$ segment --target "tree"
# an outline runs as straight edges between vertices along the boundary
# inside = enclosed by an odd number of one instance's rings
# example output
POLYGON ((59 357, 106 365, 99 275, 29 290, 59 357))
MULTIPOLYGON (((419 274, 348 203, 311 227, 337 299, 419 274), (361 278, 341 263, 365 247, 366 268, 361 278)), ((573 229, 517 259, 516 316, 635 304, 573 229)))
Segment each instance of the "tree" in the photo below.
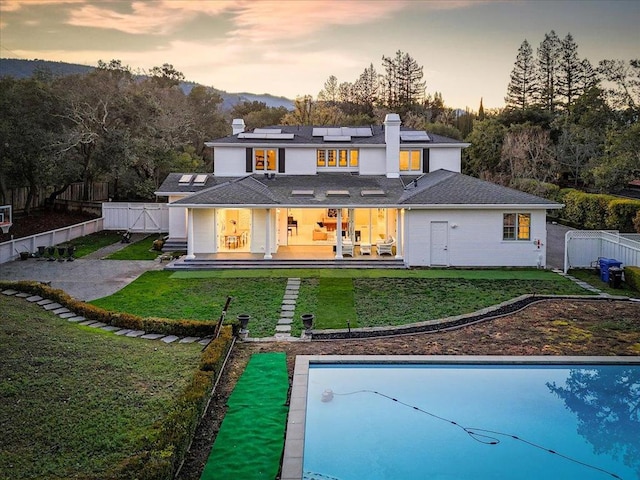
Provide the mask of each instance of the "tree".
POLYGON ((320 91, 318 95, 318 101, 324 101, 333 104, 337 103, 339 94, 338 85, 338 79, 333 74, 325 81, 323 90, 320 91))
POLYGON ((371 116, 373 115, 375 105, 378 101, 379 82, 377 73, 372 63, 370 66, 366 68, 353 85, 353 94, 355 103, 360 107, 362 113, 371 116))
POLYGON ((474 123, 473 129, 466 139, 471 145, 462 152, 465 158, 464 167, 464 173, 480 178, 500 180, 500 175, 498 170, 504 137, 506 129, 496 118, 488 118, 480 122, 480 121, 474 123))
POLYGON ((507 96, 505 100, 507 107, 524 110, 533 104, 537 88, 537 80, 532 48, 526 39, 524 40, 519 49, 514 67, 511 73, 510 80, 507 89, 507 96))
POLYGON ((508 177, 511 182, 520 179, 533 179, 542 182, 548 182, 554 179, 557 167, 549 132, 537 126, 515 125, 510 128, 505 137, 501 153, 501 161, 502 169, 508 177))
POLYGON ((617 130, 610 130, 607 142, 608 146, 603 157, 599 159, 590 172, 593 177, 594 185, 601 192, 614 192, 626 187, 629 182, 640 177, 640 123, 635 123, 617 130))
POLYGON ((477 119, 481 121, 485 119, 485 113, 483 105, 483 98, 481 97, 479 109, 477 119))
POLYGON ((0 109, 3 113, 0 118, 0 197, 6 197, 6 188, 27 186, 27 196, 25 209, 27 214, 33 206, 34 197, 39 190, 60 181, 68 174, 66 167, 59 158, 55 156, 51 148, 55 134, 59 131, 59 124, 56 120, 56 116, 60 109, 60 105, 49 84, 33 79, 16 80, 10 77, 0 78, 0 109))
POLYGON ((577 51, 578 47, 570 33, 560 42, 560 53, 558 61, 558 71, 557 88, 558 96, 563 99, 560 103, 568 110, 574 101, 580 94, 579 86, 583 75, 583 64, 578 57, 577 51))
MULTIPOLYGON (((598 71, 607 82, 610 82, 611 86, 607 91, 610 100, 614 107, 622 108, 626 108, 633 116, 637 116, 640 103, 640 59, 635 59, 627 63, 621 60, 602 60, 599 64, 598 71)), ((639 120, 636 117, 635 121, 639 120)))
POLYGON ((322 102, 314 102, 312 96, 309 95, 296 98, 294 102, 294 110, 286 114, 282 119, 282 123, 286 125, 340 125, 345 117, 344 113, 336 106, 327 105, 322 102))
POLYGON ((382 60, 385 71, 383 83, 383 94, 385 104, 388 108, 398 110, 401 114, 407 112, 413 107, 419 104, 424 100, 425 88, 426 83, 422 81, 423 75, 423 67, 418 65, 416 61, 408 54, 398 50, 394 58, 382 56, 382 60))
POLYGON ((537 93, 538 103, 549 112, 553 113, 557 106, 557 99, 558 63, 560 52, 560 41, 553 29, 550 33, 546 34, 543 40, 537 50, 537 58, 538 86, 537 93))
POLYGON ((173 65, 165 63, 160 67, 156 66, 151 69, 150 74, 152 80, 162 87, 169 87, 176 86, 185 81, 184 74, 175 69, 173 65))

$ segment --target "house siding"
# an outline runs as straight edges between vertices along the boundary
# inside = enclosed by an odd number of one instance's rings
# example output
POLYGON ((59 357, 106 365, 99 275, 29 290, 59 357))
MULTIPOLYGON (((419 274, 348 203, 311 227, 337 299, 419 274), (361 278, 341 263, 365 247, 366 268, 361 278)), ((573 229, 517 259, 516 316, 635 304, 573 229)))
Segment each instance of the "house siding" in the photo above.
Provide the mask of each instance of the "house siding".
POLYGON ((431 147, 429 155, 429 172, 441 169, 447 170, 460 173, 461 171, 461 148, 443 148, 431 147))
POLYGON ((211 253, 216 253, 216 238, 215 234, 216 230, 215 225, 215 209, 193 209, 193 231, 194 237, 193 242, 194 254, 211 253))
POLYGON ((508 266, 537 267, 539 260, 541 266, 546 266, 546 248, 544 244, 539 250, 534 243, 534 239, 539 238, 546 244, 546 210, 527 210, 506 208, 502 210, 417 210, 406 211, 405 220, 405 244, 404 254, 405 262, 410 266, 431 266, 431 222, 447 222, 448 240, 447 244, 448 266, 455 267, 487 267, 508 266), (531 213, 531 241, 506 241, 502 240, 503 214, 508 212, 531 213))
MULTIPOLYGON (((169 230, 171 237, 176 238, 187 238, 187 208, 178 208, 174 207, 172 208, 168 208, 169 230)), ((173 196, 169 196, 168 201, 169 204, 188 196, 186 195, 179 196, 175 195, 173 196)))
POLYGON ((214 174, 217 176, 241 176, 246 175, 246 153, 244 148, 230 147, 217 147, 215 150, 216 162, 214 174))

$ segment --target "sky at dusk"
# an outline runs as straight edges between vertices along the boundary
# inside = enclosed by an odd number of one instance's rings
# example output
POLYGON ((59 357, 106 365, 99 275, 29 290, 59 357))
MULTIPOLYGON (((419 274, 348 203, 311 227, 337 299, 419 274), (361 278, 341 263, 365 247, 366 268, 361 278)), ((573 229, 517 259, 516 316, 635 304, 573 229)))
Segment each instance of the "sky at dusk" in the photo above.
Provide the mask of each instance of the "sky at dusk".
POLYGON ((307 94, 316 96, 330 75, 335 75, 339 82, 354 82, 371 63, 382 74, 381 56, 394 56, 397 49, 410 54, 424 69, 427 93, 440 92, 448 107, 477 109, 482 96, 485 108, 503 106, 508 81, 520 44, 526 38, 535 50, 547 32, 555 30, 560 38, 571 32, 579 47, 578 53, 596 65, 602 59, 631 59, 640 57, 640 1, 542 0, 503 1, 475 0, 424 1, 418 0, 354 0, 202 1, 180 0, 133 1, 115 0, 0 0, 0 57, 61 61, 95 66, 99 60, 119 59, 133 70, 147 70, 165 63, 171 64, 189 80, 230 92, 266 93, 291 98, 307 94))

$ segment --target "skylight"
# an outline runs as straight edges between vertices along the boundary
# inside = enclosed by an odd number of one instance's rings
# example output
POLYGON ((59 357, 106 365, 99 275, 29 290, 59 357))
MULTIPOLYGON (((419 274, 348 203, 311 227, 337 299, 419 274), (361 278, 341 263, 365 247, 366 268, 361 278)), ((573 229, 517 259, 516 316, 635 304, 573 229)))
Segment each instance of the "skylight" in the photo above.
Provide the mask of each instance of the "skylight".
POLYGON ((350 196, 350 194, 348 190, 328 190, 327 192, 327 196, 350 196))
POLYGON ((205 184, 208 176, 207 174, 198 174, 194 180, 193 185, 196 185, 201 186, 205 184))
POLYGON ((255 132, 251 133, 247 132, 238 134, 238 139, 268 139, 289 140, 294 139, 294 133, 281 133, 277 132, 277 133, 271 132, 273 133, 255 132))
POLYGON ((374 189, 370 190, 362 190, 361 192, 361 196, 365 197, 370 196, 386 196, 386 194, 384 190, 378 189, 374 189))
POLYGON ((182 185, 188 184, 190 183, 192 178, 193 178, 193 175, 189 174, 185 174, 181 176, 179 180, 179 184, 182 185))
POLYGON ((291 194, 293 195, 291 196, 311 196, 314 194, 314 190, 310 189, 308 190, 292 190, 291 194))

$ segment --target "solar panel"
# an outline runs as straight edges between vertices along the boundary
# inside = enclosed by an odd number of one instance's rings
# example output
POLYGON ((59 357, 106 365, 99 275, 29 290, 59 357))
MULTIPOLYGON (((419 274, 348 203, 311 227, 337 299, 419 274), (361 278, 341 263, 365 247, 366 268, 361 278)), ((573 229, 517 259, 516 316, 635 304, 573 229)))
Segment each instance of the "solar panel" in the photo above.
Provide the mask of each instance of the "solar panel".
POLYGON ((351 140, 351 136, 335 135, 326 135, 323 137, 324 141, 331 142, 331 141, 338 142, 350 142, 351 140))
POLYGON ((325 127, 314 127, 312 132, 312 136, 323 136, 327 135, 327 128, 325 127))
POLYGON ((181 176, 179 180, 179 184, 188 184, 190 183, 192 178, 193 178, 193 175, 189 174, 185 174, 181 176))
POLYGON ((421 141, 423 142, 431 140, 426 131, 400 131, 400 137, 402 141, 421 141))
POLYGON ((294 139, 294 133, 241 133, 237 135, 239 139, 274 139, 285 140, 294 139))
POLYGON ((292 190, 292 192, 291 192, 293 196, 311 196, 314 194, 314 190, 292 190))
POLYGON ((274 129, 268 128, 255 128, 252 133, 257 133, 274 134, 278 134, 282 133, 282 129, 278 128, 272 128, 274 129))

